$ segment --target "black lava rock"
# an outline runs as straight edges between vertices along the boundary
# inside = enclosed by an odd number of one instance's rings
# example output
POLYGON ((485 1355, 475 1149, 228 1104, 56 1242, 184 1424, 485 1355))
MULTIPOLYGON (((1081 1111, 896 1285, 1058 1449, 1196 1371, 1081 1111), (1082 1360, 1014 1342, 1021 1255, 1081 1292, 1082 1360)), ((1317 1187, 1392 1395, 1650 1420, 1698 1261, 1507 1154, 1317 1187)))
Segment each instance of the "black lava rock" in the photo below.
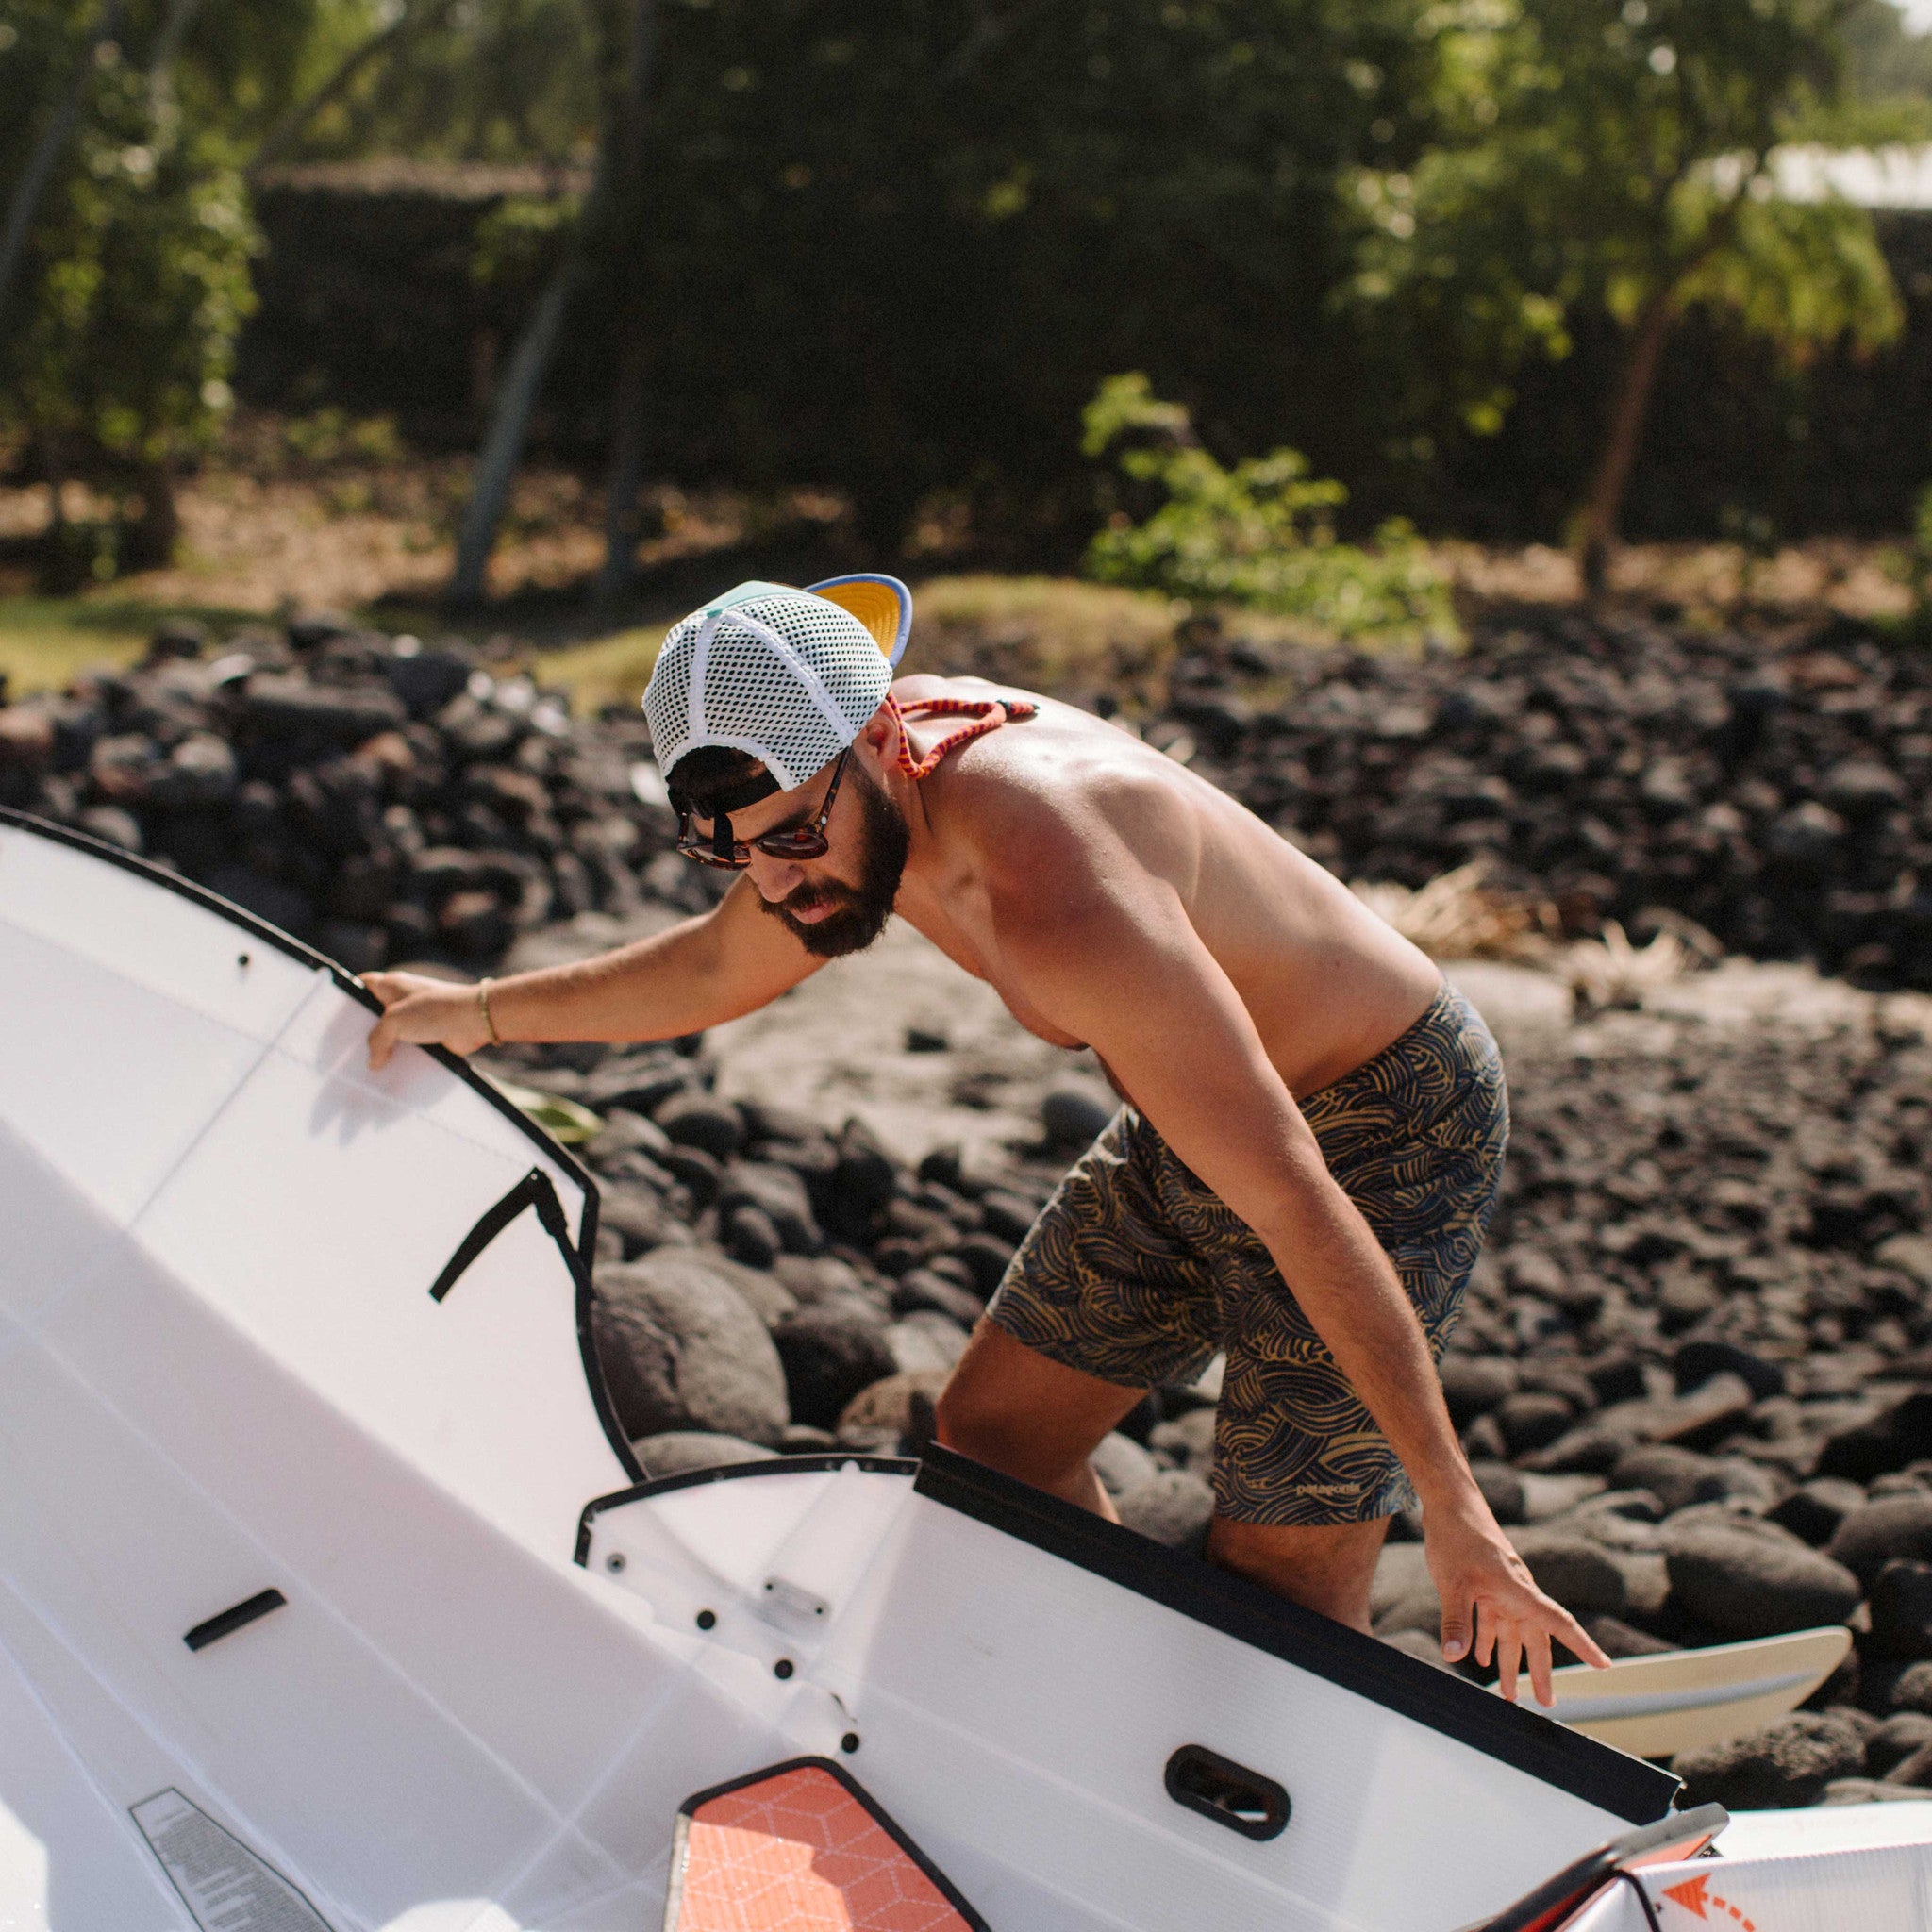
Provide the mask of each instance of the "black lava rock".
POLYGON ((1864 1749, 1857 1728, 1839 1716, 1800 1711, 1749 1735, 1677 1755, 1672 1766, 1686 1787, 1680 1802, 1687 1807, 1715 1801, 1733 1810, 1799 1807, 1815 1803, 1832 1779, 1857 1775, 1864 1768, 1864 1749))
POLYGON ((1729 1521, 1711 1518, 1664 1524, 1661 1534, 1674 1602, 1708 1629, 1727 1639, 1756 1638, 1842 1622, 1857 1605, 1862 1593, 1858 1578, 1848 1569, 1773 1525, 1743 1517, 1729 1521))
POLYGON ((868 1386, 896 1373, 897 1365, 884 1325, 850 1303, 826 1303, 806 1308, 777 1327, 773 1336, 783 1369, 793 1420, 813 1426, 836 1429, 841 1411, 868 1386))

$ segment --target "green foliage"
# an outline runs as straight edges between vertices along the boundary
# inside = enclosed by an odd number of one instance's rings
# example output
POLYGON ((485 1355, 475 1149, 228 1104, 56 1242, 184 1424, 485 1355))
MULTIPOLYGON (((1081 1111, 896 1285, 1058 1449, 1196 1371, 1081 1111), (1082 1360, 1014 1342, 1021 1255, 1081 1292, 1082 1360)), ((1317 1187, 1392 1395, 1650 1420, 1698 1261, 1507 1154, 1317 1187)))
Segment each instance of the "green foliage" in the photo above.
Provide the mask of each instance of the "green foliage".
POLYGON ((0 346, 6 379, 0 408, 37 437, 138 470, 169 465, 206 444, 226 413, 236 337, 254 302, 247 265, 255 236, 232 147, 218 132, 188 128, 165 142, 158 139, 148 79, 122 58, 101 62, 69 167, 45 203, 32 239, 29 308, 0 346))
POLYGON ((1606 314, 1626 327, 1660 301, 1673 316, 1697 305, 1725 312, 1795 359, 1846 333, 1868 346, 1897 330, 1899 307, 1869 215, 1840 204, 1803 206, 1772 200, 1766 160, 1780 142, 1810 125, 1840 90, 1838 28, 1846 0, 1455 0, 1425 14, 1423 26, 1441 40, 1441 136, 1407 170, 1360 170, 1352 187, 1360 220, 1356 272, 1341 299, 1383 341, 1391 377, 1417 421, 1453 410, 1478 432, 1498 429, 1512 401, 1513 375, 1530 356, 1561 358, 1585 315, 1606 314))
POLYGON ((1920 493, 1916 501, 1911 545, 1903 559, 1905 578, 1914 597, 1913 628, 1923 636, 1932 640, 1932 484, 1928 484, 1920 493))
POLYGON ((1901 131, 1893 139, 1932 138, 1932 32, 1907 33, 1899 7, 1890 0, 1858 0, 1846 16, 1843 28, 1848 77, 1856 98, 1869 104, 1905 104, 1916 108, 1916 126, 1910 132, 1901 131))
POLYGON ((1091 458, 1113 452, 1130 483, 1158 490, 1167 500, 1140 522, 1119 509, 1093 538, 1087 552, 1086 572, 1102 582, 1148 589, 1201 602, 1231 602, 1307 622, 1328 635, 1347 641, 1414 644, 1428 636, 1453 637, 1457 629, 1447 586, 1407 523, 1385 523, 1371 548, 1338 541, 1332 518, 1348 494, 1339 482, 1309 477, 1306 458, 1288 447, 1225 468, 1194 441, 1187 410, 1156 398, 1144 374, 1134 373, 1106 379, 1083 415, 1083 450, 1091 458))

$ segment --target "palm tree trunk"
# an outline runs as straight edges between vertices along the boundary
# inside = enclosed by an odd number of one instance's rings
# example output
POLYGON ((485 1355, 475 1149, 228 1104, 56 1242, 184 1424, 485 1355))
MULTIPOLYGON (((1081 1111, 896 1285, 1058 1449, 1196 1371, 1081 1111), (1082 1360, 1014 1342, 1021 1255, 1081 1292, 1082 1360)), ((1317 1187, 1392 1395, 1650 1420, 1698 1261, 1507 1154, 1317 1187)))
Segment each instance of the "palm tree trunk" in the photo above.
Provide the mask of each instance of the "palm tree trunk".
POLYGON ((122 0, 105 0, 99 17, 81 52, 70 88, 49 120, 32 152, 8 206, 5 227, 0 232, 0 314, 4 314, 16 279, 35 217, 60 157, 75 130, 95 68, 95 52, 118 31, 122 0))
POLYGON ((565 313, 583 269, 583 250, 574 237, 542 294, 519 342, 494 399, 490 427, 478 458, 474 485, 459 531, 456 562, 445 596, 453 606, 477 605, 484 600, 486 570, 522 453, 535 402, 560 333, 565 313))
POLYGON ((609 608, 621 601, 633 584, 641 532, 639 502, 645 468, 646 342, 643 338, 641 242, 649 77, 656 24, 655 0, 631 0, 625 86, 617 136, 617 163, 614 171, 616 226, 623 239, 618 254, 623 264, 618 375, 613 391, 611 452, 606 501, 606 552, 595 592, 597 604, 609 608))
POLYGON ((1610 557, 1618 541, 1622 507, 1646 420, 1661 353, 1673 321, 1673 286, 1655 292, 1640 311, 1613 396, 1606 443, 1588 494, 1578 535, 1584 587, 1590 598, 1600 596, 1605 587, 1610 557))

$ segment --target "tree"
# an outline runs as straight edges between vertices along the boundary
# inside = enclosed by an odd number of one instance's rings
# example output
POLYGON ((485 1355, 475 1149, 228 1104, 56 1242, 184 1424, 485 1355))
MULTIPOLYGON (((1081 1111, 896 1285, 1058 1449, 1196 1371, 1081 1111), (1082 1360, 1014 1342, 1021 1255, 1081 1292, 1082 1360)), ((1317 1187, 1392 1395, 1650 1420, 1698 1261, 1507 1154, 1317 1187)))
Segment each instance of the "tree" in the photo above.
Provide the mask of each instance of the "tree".
POLYGON ((61 479, 76 474, 105 485, 122 500, 119 555, 92 561, 141 566, 167 560, 176 538, 175 475, 210 441, 230 408, 229 377, 241 325, 254 304, 248 264, 256 241, 239 160, 258 129, 283 113, 308 65, 336 34, 358 31, 376 0, 283 0, 266 9, 247 0, 104 0, 94 8, 17 0, 0 34, 0 163, 19 166, 0 249, 0 300, 10 301, 0 341, 0 424, 26 434, 54 493, 53 568, 62 570, 61 479))
POLYGON ((192 125, 174 108, 173 84, 193 23, 184 0, 123 22, 142 33, 152 64, 142 66, 120 41, 103 39, 92 45, 68 151, 29 227, 21 309, 0 341, 0 409, 29 433, 54 489, 58 543, 60 478, 77 472, 108 483, 129 500, 122 560, 138 566, 166 560, 176 535, 174 480, 178 464, 205 444, 229 408, 228 377, 240 327, 253 303, 247 262, 255 240, 231 145, 219 131, 192 125))
POLYGON ((1361 171, 1353 185, 1364 229, 1346 301, 1381 331, 1416 418, 1449 405, 1477 432, 1496 430, 1513 399, 1509 380, 1528 357, 1567 355, 1574 327, 1585 313, 1607 313, 1621 331, 1622 354, 1601 441, 1574 529, 1589 587, 1601 589, 1664 345, 1675 322, 1693 307, 1724 311, 1796 360, 1846 333, 1869 346, 1897 331, 1900 307, 1868 215, 1840 204, 1793 205, 1773 194, 1772 156, 1840 96, 1840 27, 1855 0, 1489 0, 1439 8, 1441 137, 1407 171, 1361 171))

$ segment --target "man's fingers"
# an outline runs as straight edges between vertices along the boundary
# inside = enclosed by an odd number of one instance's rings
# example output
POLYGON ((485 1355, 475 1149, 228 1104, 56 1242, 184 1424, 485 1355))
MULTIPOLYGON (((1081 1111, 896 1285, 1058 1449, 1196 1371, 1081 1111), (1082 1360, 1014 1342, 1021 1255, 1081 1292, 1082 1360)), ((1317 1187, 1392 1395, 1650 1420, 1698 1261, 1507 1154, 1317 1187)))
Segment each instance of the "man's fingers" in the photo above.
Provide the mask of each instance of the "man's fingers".
POLYGON ((1551 1676, 1551 1641, 1547 1630, 1539 1626, 1531 1626, 1526 1639, 1527 1662, 1532 1687, 1538 1703, 1547 1708, 1554 1703, 1551 1676))
POLYGON ((1459 1604, 1453 1607, 1445 1606, 1441 1622, 1441 1647, 1444 1659, 1453 1662, 1459 1661, 1468 1652, 1471 1641, 1469 1613, 1466 1606, 1459 1604))
POLYGON ((386 1013, 371 1031, 368 1043, 368 1063, 371 1071, 381 1071, 388 1064, 393 1050, 396 1030, 394 1023, 386 1013))
POLYGON ((1499 1688, 1504 1697, 1512 1702, 1516 1700, 1518 1673, 1522 1645, 1518 1627, 1513 1620, 1504 1620, 1498 1632, 1497 1652, 1499 1688))
POLYGON ((1474 1659, 1479 1667, 1488 1668, 1493 1655, 1496 1636, 1496 1621, 1494 1609, 1488 1600, 1479 1598, 1475 1605, 1476 1637, 1474 1659))
POLYGON ((1571 1614, 1557 1606, 1553 1606, 1555 1612, 1552 1621, 1557 1638, 1582 1661, 1596 1668, 1608 1668, 1611 1658, 1582 1627, 1571 1614))

